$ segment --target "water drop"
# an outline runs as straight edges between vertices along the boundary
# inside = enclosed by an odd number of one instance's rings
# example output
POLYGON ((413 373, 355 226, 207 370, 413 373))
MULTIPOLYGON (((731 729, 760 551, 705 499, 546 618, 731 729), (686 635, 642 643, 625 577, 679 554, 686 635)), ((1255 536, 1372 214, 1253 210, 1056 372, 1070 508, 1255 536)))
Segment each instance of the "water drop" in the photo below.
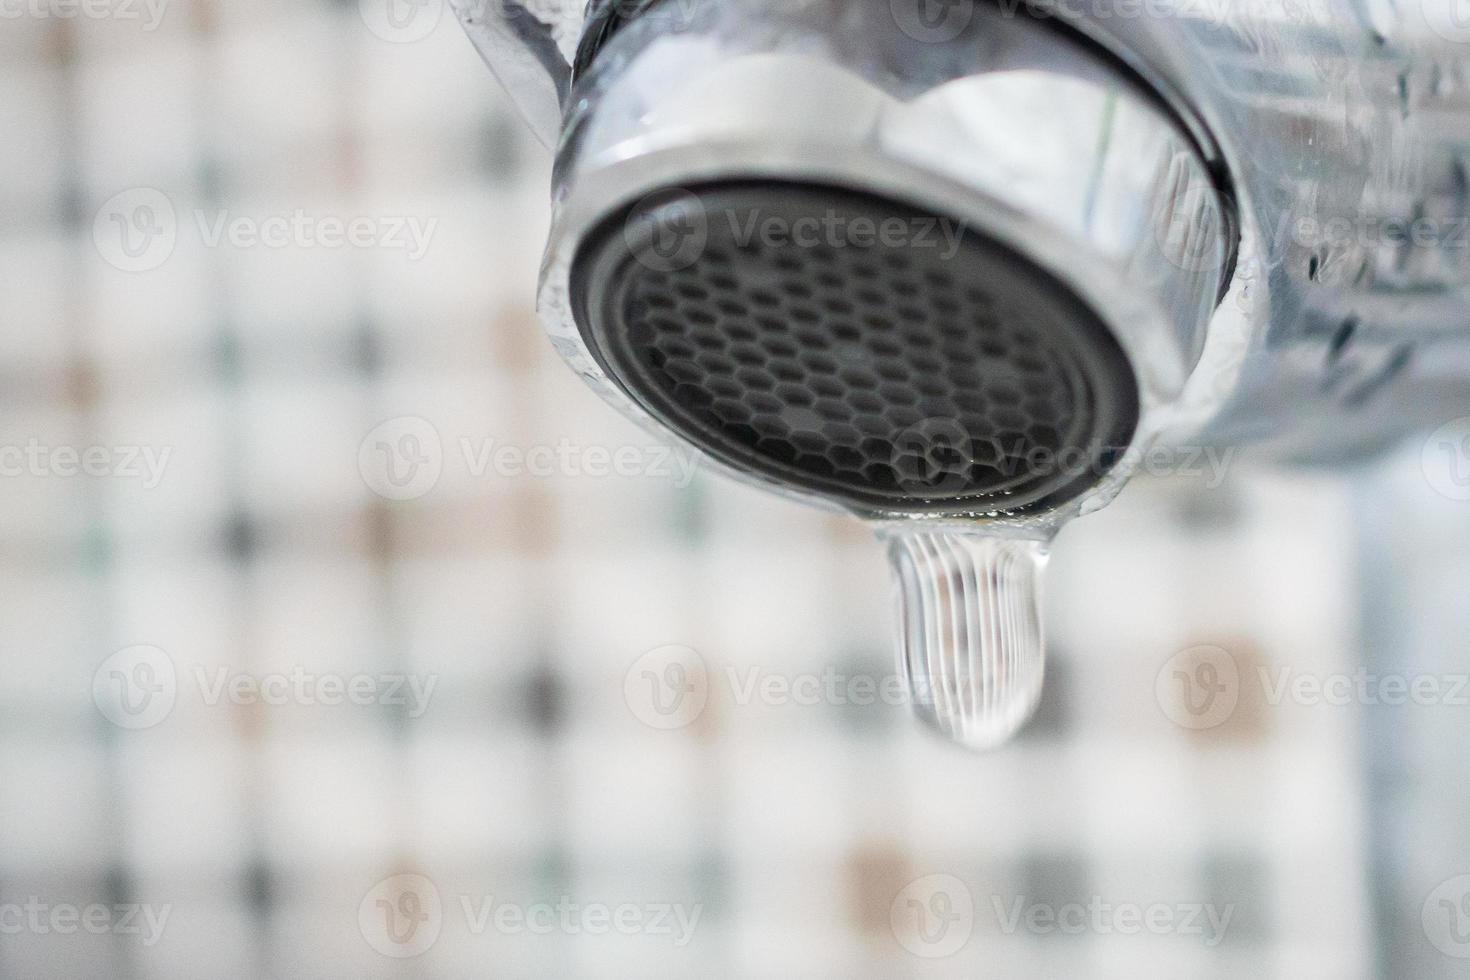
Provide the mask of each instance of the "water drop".
POLYGON ((1027 722, 1040 702, 1045 668, 1044 640, 1040 609, 1040 584, 1047 557, 1047 539, 1003 536, 979 526, 898 526, 880 528, 899 587, 899 656, 913 706, 923 720, 953 741, 976 750, 994 749, 1010 740, 1027 722))

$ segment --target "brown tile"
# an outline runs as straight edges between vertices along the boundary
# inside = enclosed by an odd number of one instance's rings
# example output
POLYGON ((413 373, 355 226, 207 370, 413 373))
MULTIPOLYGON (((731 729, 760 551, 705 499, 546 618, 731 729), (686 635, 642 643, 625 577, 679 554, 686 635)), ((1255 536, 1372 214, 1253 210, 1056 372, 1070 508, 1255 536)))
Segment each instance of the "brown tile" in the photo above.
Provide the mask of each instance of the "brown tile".
POLYGON ((881 941, 892 938, 890 912, 893 900, 913 877, 906 853, 893 842, 880 841, 863 844, 850 854, 847 861, 849 912, 855 930, 870 940, 881 941))

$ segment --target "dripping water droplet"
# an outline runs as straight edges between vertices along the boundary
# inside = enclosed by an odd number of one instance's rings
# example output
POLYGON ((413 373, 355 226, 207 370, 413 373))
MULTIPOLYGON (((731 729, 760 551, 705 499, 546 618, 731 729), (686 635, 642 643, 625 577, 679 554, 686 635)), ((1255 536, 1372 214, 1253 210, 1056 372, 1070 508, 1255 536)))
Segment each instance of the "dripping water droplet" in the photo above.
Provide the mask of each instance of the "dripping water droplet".
POLYGON ((987 750, 1007 743, 1026 724, 1040 702, 1045 668, 1044 640, 1040 609, 1040 585, 1048 553, 1046 540, 1001 535, 973 527, 931 527, 901 526, 880 529, 899 587, 899 653, 912 704, 923 720, 952 740, 972 749, 987 750))

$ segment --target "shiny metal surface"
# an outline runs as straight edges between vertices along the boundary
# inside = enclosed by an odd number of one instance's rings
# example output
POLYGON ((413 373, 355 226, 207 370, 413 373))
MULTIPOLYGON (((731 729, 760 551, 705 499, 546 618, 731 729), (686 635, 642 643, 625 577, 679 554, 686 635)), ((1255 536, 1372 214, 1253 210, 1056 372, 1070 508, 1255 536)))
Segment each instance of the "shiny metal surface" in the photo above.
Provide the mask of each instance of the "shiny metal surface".
MULTIPOLYGON (((1016 730, 1034 706, 1044 660, 1039 629, 1019 645, 991 642, 1000 624, 1033 607, 1037 576, 982 575, 1018 538, 1043 543, 1070 519, 1108 504, 1155 445, 1183 450, 1242 443, 1275 460, 1335 463, 1358 458, 1465 414, 1470 405, 1470 170, 1470 70, 1462 53, 1470 37, 1456 0, 1261 0, 1045 0, 931 4, 925 0, 822 0, 797 6, 772 0, 664 1, 620 28, 568 88, 569 45, 580 17, 568 3, 541 4, 527 43, 518 0, 507 0, 499 15, 465 17, 488 60, 509 44, 508 73, 545 72, 521 97, 539 133, 549 136, 549 98, 564 109, 553 190, 554 222, 542 272, 541 314, 563 357, 616 407, 649 427, 658 426, 593 358, 576 317, 572 270, 579 247, 614 214, 697 181, 769 179, 835 185, 898 200, 980 231, 1049 272, 1096 313, 1124 351, 1138 385, 1139 425, 1121 460, 1086 492, 1043 513, 906 511, 898 504, 847 506, 887 537, 900 595, 900 654, 919 713, 960 743, 990 746, 1016 730)), ((731 470, 774 491, 826 504, 769 477, 731 470)), ((675 227, 681 249, 700 229, 675 227)))
MULTIPOLYGON (((1466 169, 1470 124, 1466 50, 1470 31, 1454 0, 1263 0, 1246 4, 1219 0, 1041 0, 995 4, 1006 20, 1023 21, 1037 13, 1065 22, 1109 50, 1175 111, 1203 154, 1228 180, 1241 221, 1239 255, 1227 301, 1215 312, 1208 349, 1168 428, 1171 441, 1254 444, 1276 458, 1331 462, 1382 449, 1408 433, 1455 417, 1468 403, 1462 380, 1470 370, 1470 221, 1466 169)), ((807 4, 801 8, 834 32, 829 40, 793 30, 791 5, 743 0, 701 5, 670 0, 649 25, 673 41, 708 17, 763 19, 763 26, 735 39, 706 33, 705 54, 722 45, 794 49, 834 67, 853 57, 854 24, 889 17, 889 37, 915 39, 907 82, 896 79, 890 59, 857 56, 898 102, 913 102, 957 71, 954 38, 992 6, 948 4, 941 19, 923 20, 918 2, 807 4)), ((568 64, 584 14, 581 0, 453 0, 472 38, 515 95, 543 141, 554 145, 560 129, 554 105, 569 109, 574 140, 597 108, 607 78, 572 96, 568 64)), ((1013 152, 1043 164, 1050 150, 1038 130, 1016 132, 1013 152)), ((866 101, 855 93, 824 121, 857 127, 866 101)), ((802 118, 795 103, 815 96, 787 90, 777 119, 802 118)), ((777 168, 802 163, 771 145, 762 163, 777 168)), ((699 166, 725 162, 724 147, 707 146, 699 166)), ((677 90, 688 81, 683 74, 665 78, 677 90)))
MULTIPOLYGON (((1230 256, 1231 221, 1198 149, 1149 93, 1056 28, 990 11, 943 45, 906 35, 885 6, 850 7, 848 44, 832 45, 829 20, 809 10, 774 12, 765 4, 736 2, 698 7, 685 30, 669 33, 666 23, 633 23, 617 36, 578 88, 559 162, 554 226, 543 274, 541 312, 560 350, 570 363, 625 413, 649 422, 593 360, 571 312, 568 276, 578 245, 605 217, 648 195, 698 181, 767 177, 851 186, 905 200, 993 236, 1044 267, 1100 312, 1135 366, 1144 414, 1136 447, 1176 420, 1175 405, 1199 356, 1230 256)), ((862 512, 868 518, 902 518, 903 511, 862 512)), ((1088 500, 1110 493, 1116 481, 1106 481, 1088 500)))
POLYGON ((583 25, 583 3, 567 0, 448 0, 458 19, 493 73, 512 97, 531 130, 546 147, 555 147, 560 137, 563 109, 570 90, 572 57, 583 25))
POLYGON ((1227 349, 1221 374, 1200 379, 1202 389, 1228 390, 1227 404, 1200 412, 1193 421, 1207 442, 1255 444, 1279 459, 1332 462, 1383 449, 1407 434, 1464 414, 1470 399, 1470 228, 1465 165, 1470 145, 1469 32, 1454 0, 1317 0, 1244 4, 1168 2, 1145 5, 1151 16, 1125 15, 1125 4, 1054 4, 1052 10, 1121 54, 1179 99, 1213 136, 1237 193, 1244 230, 1232 297, 1216 317, 1216 332, 1227 349))

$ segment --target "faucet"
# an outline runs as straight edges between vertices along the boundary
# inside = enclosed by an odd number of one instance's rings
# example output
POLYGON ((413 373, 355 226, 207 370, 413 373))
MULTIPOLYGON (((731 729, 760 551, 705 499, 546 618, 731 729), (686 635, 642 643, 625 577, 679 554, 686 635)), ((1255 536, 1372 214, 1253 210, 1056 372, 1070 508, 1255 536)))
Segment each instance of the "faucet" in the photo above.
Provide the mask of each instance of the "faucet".
POLYGON ((1068 521, 1104 507, 1142 467, 1205 447, 1244 446, 1267 460, 1335 464, 1363 458, 1470 411, 1470 112, 1470 22, 1447 0, 591 0, 451 0, 461 23, 536 135, 554 151, 552 227, 541 273, 539 308, 552 342, 569 365, 624 414, 696 449, 715 467, 779 494, 856 515, 884 542, 897 580, 899 661, 919 716, 950 739, 979 750, 1004 744, 1036 709, 1045 672, 1040 586, 1051 540, 1068 521))

